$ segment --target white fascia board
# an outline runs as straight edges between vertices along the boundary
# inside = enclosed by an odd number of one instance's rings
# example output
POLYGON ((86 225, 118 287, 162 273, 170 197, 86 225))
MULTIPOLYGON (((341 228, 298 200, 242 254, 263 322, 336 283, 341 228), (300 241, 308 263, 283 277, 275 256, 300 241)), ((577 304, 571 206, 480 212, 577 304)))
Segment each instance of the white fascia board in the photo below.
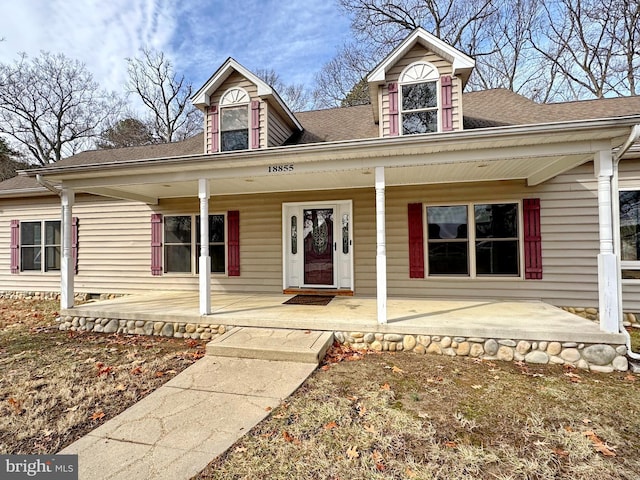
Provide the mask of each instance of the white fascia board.
POLYGON ((210 102, 210 95, 228 78, 232 71, 236 71, 242 75, 257 86, 258 94, 260 96, 272 95, 274 93, 272 88, 262 80, 231 57, 229 57, 226 61, 213 75, 191 98, 192 103, 197 106, 209 106, 210 102))
POLYGON ((231 74, 234 70, 235 71, 257 86, 257 93, 259 97, 273 98, 277 106, 276 108, 286 115, 290 120, 292 125, 302 132, 303 127, 295 117, 289 108, 274 89, 261 79, 234 59, 230 57, 198 91, 191 98, 192 103, 196 106, 205 107, 210 105, 210 97, 231 74))
POLYGON ((392 52, 371 72, 367 79, 369 83, 376 83, 378 84, 386 82, 386 72, 415 45, 419 43, 428 49, 448 60, 452 63, 454 76, 460 74, 468 77, 475 65, 475 60, 431 34, 422 28, 419 27, 411 34, 392 52))

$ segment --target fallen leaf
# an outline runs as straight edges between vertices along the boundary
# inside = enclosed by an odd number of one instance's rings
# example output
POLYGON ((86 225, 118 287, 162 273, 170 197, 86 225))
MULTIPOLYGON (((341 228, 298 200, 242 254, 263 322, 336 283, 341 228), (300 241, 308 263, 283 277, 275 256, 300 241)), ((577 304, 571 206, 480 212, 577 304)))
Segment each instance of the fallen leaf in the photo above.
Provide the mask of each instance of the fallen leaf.
POLYGON ((269 412, 270 410, 271 412, 272 408, 271 406, 267 406, 266 408, 265 406, 265 411, 269 412))
POLYGON ((155 373, 155 377, 162 377, 166 374, 164 372, 160 371, 156 371, 155 373))
POLYGON ((21 402, 12 397, 8 398, 8 402, 11 407, 13 411, 16 415, 20 415, 25 412, 24 411, 21 407, 21 402))
POLYGON ((564 426, 565 431, 569 432, 569 433, 573 432, 573 430, 571 426, 564 426))
POLYGON ((348 448, 346 454, 349 459, 354 459, 359 458, 360 455, 357 448, 358 447, 352 446, 348 448))
POLYGON ((555 454, 562 457, 566 457, 569 456, 569 452, 559 447, 557 447, 552 450, 555 454))
POLYGON ((324 429, 329 430, 333 429, 338 427, 338 424, 334 421, 332 421, 324 425, 324 429))
POLYGON ((393 373, 397 373, 400 374, 405 372, 397 366, 393 366, 392 371, 393 373))
POLYGON ((131 370, 130 373, 130 374, 134 375, 138 375, 142 373, 142 368, 139 366, 137 366, 131 370))
POLYGON ((378 433, 377 432, 373 426, 369 425, 365 425, 364 428, 364 430, 370 433, 374 434, 378 433))
POLYGON ((290 442, 290 443, 294 441, 294 437, 287 432, 287 431, 282 431, 283 437, 286 442, 290 442))
POLYGON ((589 430, 582 433, 585 436, 592 442, 595 449, 599 452, 606 456, 610 456, 613 457, 617 455, 612 451, 613 447, 606 445, 604 441, 597 436, 593 431, 589 430))
POLYGON ((405 471, 405 474, 410 478, 415 478, 417 474, 411 470, 411 469, 407 467, 405 471))
POLYGON ((325 371, 329 370, 330 366, 329 365, 325 365, 321 367, 321 370, 325 371))
POLYGON ((126 389, 126 387, 122 384, 118 384, 115 388, 116 391, 125 391, 126 389))
POLYGON ((452 441, 448 441, 443 445, 448 448, 457 448, 458 444, 456 442, 452 441))
POLYGON ((389 384, 387 383, 383 384, 380 388, 382 390, 384 390, 389 391, 391 389, 389 384))
POLYGON ((101 410, 93 413, 90 418, 92 420, 97 420, 102 418, 105 416, 104 412, 102 412, 101 410))

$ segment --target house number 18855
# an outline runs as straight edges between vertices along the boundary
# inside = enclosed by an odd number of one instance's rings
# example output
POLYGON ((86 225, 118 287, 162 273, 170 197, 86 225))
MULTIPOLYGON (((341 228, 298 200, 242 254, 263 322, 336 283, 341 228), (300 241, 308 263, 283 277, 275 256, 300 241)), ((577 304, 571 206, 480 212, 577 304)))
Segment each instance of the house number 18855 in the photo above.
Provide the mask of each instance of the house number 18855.
POLYGON ((295 169, 293 164, 284 164, 282 165, 272 165, 268 166, 268 173, 276 173, 291 172, 295 169))

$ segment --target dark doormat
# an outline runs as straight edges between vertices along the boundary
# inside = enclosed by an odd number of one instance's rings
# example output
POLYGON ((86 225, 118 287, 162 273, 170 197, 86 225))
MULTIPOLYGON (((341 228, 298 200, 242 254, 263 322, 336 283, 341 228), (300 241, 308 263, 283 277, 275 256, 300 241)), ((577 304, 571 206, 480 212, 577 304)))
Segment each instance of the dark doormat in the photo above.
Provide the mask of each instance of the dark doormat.
POLYGON ((324 306, 328 304, 335 296, 329 295, 297 295, 282 303, 284 304, 295 305, 309 305, 324 306))

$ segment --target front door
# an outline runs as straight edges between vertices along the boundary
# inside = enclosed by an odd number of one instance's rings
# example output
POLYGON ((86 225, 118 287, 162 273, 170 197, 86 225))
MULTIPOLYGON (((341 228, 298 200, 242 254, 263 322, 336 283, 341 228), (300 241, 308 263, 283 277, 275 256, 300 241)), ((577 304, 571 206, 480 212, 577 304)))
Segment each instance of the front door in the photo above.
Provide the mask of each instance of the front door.
POLYGON ((303 210, 303 218, 304 226, 303 230, 304 266, 304 285, 309 286, 313 285, 322 286, 334 286, 334 208, 312 208, 303 210))
POLYGON ((336 288, 353 290, 352 229, 351 225, 352 207, 351 200, 306 203, 291 203, 283 204, 283 236, 284 288, 336 288))

